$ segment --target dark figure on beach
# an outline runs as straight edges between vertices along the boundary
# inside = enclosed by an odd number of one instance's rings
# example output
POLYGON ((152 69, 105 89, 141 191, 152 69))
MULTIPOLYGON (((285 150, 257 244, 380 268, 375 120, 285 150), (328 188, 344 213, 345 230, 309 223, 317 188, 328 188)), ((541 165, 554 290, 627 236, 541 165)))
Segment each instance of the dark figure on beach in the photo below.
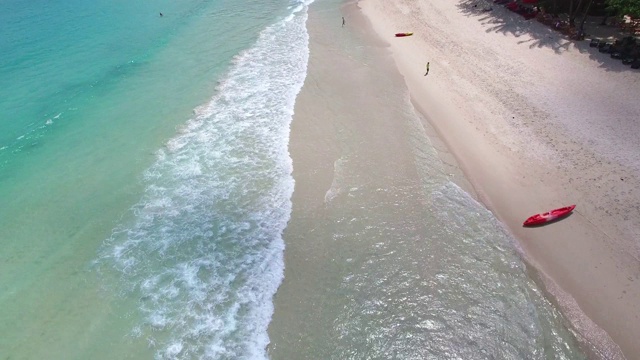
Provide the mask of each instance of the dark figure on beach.
POLYGON ((346 26, 345 25, 345 20, 343 16, 342 18, 342 27, 346 26))
POLYGON ((429 62, 427 62, 426 67, 426 74, 425 72, 424 76, 427 76, 429 72, 429 62))
POLYGON ((161 12, 159 13, 160 17, 163 17, 163 13, 161 12))
MULTIPOLYGON (((493 10, 491 6, 490 5, 487 9, 486 7, 481 10, 484 12, 492 11, 493 10)), ((475 8, 477 8, 477 4, 476 4, 472 6, 475 8)))

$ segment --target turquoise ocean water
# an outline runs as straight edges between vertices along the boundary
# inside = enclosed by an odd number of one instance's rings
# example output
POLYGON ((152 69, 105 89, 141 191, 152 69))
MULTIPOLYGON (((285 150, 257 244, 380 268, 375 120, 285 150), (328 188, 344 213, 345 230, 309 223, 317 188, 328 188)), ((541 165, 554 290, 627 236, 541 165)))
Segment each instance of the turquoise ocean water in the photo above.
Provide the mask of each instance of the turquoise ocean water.
MULTIPOLYGON (((229 1, 225 0, 70 1, 4 0, 0 14, 0 344, 0 359, 266 359, 267 329, 273 310, 272 298, 283 278, 283 231, 290 217, 293 182, 287 145, 294 104, 307 73, 309 38, 305 27, 310 0, 229 1)), ((439 354, 469 354, 488 359, 495 353, 520 354, 523 358, 550 359, 583 358, 561 316, 540 295, 494 217, 436 170, 418 164, 416 168, 425 182, 415 189, 435 187, 434 195, 404 231, 378 232, 380 217, 365 217, 353 227, 338 227, 339 238, 371 241, 352 248, 359 252, 347 261, 353 268, 335 293, 330 288, 323 296, 333 305, 337 317, 318 320, 336 328, 337 344, 311 334, 305 338, 323 348, 317 353, 296 354, 296 358, 358 358, 364 348, 372 358, 387 358, 421 349, 422 359, 439 354), (425 251, 441 255, 426 267, 403 239, 430 238, 425 251), (380 347, 391 328, 398 329, 402 341, 380 347), (394 274, 432 280, 375 282, 394 274), (484 261, 463 257, 469 250, 482 255, 484 261), (403 255, 397 261, 383 262, 390 254, 403 255)), ((340 19, 340 0, 317 1, 319 18, 340 19)), ((351 198, 374 202, 385 215, 378 189, 365 187, 351 198)), ((362 56, 356 35, 343 44, 353 58, 362 56)), ((338 215, 362 205, 334 200, 338 215)), ((435 151, 425 142, 415 146, 422 155, 435 151)), ((401 113, 409 107, 399 99, 401 113)))
POLYGON ((305 76, 308 53, 305 3, 293 0, 241 1, 209 0, 163 1, 34 1, 10 0, 2 2, 0 50, 0 200, 0 358, 22 359, 261 358, 267 342, 266 329, 272 311, 271 298, 282 278, 282 231, 289 216, 292 182, 287 142, 294 101, 305 76))

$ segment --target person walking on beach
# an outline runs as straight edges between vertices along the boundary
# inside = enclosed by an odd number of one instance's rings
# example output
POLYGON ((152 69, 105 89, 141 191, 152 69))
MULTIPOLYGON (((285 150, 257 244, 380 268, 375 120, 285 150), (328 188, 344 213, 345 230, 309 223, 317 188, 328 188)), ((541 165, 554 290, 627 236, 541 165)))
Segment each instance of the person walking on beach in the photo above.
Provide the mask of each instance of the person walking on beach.
POLYGON ((343 16, 342 18, 342 27, 346 26, 345 25, 345 20, 343 16))
POLYGON ((427 62, 426 67, 426 74, 425 72, 424 76, 427 76, 429 72, 429 62, 427 62))

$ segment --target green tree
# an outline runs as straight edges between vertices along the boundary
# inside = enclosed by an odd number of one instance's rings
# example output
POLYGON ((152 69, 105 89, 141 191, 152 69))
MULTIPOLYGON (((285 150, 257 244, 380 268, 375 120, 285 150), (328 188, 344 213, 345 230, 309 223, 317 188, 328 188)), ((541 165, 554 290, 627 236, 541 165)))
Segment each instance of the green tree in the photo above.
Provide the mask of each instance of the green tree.
POLYGON ((607 0, 608 8, 616 11, 620 15, 628 15, 634 17, 640 17, 640 0, 607 0))

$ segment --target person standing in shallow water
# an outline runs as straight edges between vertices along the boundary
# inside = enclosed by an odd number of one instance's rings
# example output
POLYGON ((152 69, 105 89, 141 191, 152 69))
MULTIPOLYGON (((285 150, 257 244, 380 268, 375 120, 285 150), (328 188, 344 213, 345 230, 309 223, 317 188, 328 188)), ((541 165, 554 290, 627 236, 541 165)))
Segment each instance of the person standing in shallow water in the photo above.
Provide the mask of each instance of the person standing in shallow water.
POLYGON ((342 27, 346 26, 345 25, 345 20, 343 16, 342 18, 342 27))
POLYGON ((426 67, 426 74, 425 72, 424 76, 427 76, 429 72, 429 62, 427 62, 426 67))

